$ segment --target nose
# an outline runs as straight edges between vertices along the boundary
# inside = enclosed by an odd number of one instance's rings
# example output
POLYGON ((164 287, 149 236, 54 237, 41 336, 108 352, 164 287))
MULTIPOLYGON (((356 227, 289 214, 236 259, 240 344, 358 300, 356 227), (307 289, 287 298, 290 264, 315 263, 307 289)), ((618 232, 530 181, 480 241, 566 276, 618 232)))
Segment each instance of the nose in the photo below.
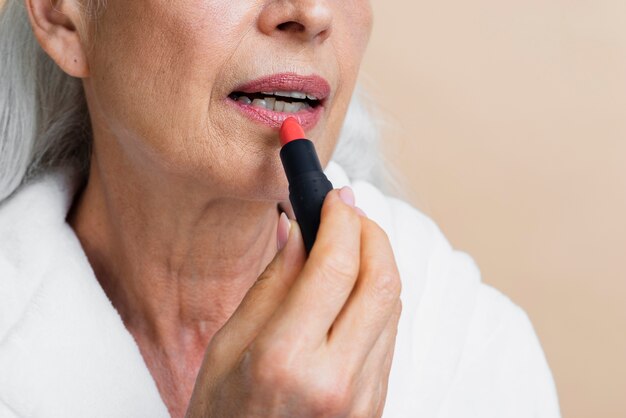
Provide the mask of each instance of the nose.
POLYGON ((312 42, 310 41, 322 42, 329 37, 332 27, 332 11, 328 0, 270 0, 264 7, 259 16, 258 25, 261 32, 269 36, 281 36, 296 39, 302 42, 312 42))

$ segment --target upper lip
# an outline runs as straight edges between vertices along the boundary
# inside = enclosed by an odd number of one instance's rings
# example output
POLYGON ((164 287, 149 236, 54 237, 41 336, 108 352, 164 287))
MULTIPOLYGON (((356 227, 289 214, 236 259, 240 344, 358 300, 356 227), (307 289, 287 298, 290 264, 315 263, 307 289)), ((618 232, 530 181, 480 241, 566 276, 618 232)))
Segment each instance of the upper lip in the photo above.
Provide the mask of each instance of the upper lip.
POLYGON ((319 100, 322 100, 329 96, 331 89, 330 85, 323 77, 316 75, 309 75, 305 76, 294 73, 279 73, 262 77, 245 83, 236 87, 234 91, 246 93, 271 92, 281 91, 296 92, 301 92, 313 96, 319 100))

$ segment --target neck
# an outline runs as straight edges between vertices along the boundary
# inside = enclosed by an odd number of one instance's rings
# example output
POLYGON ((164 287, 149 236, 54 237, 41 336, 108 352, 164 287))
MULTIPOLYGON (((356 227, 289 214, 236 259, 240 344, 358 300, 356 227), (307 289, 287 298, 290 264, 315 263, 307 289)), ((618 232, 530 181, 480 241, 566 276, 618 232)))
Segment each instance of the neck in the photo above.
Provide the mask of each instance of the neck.
POLYGON ((78 235, 100 283, 130 331, 155 346, 180 352, 195 347, 203 350, 210 339, 232 314, 247 291, 276 253, 277 203, 245 201, 208 195, 205 187, 199 191, 176 176, 158 175, 147 171, 108 166, 93 157, 89 179, 84 190, 76 202, 68 220, 78 235))

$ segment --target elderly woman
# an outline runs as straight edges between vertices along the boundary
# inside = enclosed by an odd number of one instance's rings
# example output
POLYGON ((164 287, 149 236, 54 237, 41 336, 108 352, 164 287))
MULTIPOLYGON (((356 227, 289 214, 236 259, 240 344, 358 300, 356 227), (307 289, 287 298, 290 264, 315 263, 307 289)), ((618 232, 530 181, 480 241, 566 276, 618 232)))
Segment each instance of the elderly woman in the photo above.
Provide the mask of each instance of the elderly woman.
POLYGON ((332 159, 336 145, 359 163, 371 128, 352 96, 373 19, 368 1, 292 0, 6 0, 0 20, 0 417, 10 417, 558 417, 559 410, 552 378, 536 336, 525 314, 500 293, 480 283, 479 273, 469 257, 452 249, 432 221, 404 203, 388 197, 332 159), (308 256, 288 202, 288 186, 279 158, 278 126, 290 115, 299 120, 315 144, 329 177, 336 187, 325 199, 315 245, 308 256))

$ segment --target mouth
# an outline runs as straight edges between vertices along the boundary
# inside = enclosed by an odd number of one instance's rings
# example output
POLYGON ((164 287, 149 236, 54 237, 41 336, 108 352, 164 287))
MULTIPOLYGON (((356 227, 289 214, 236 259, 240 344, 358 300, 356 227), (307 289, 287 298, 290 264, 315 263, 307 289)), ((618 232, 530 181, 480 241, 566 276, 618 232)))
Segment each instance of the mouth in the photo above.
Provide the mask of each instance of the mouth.
POLYGON ((230 99, 249 105, 266 109, 276 112, 296 113, 304 109, 308 110, 316 107, 320 105, 320 100, 314 96, 303 92, 290 91, 262 92, 248 93, 236 91, 228 95, 230 99))
POLYGON ((227 97, 228 103, 234 106, 249 118, 272 128, 278 129, 286 118, 295 117, 305 130, 312 129, 320 119, 325 109, 325 104, 331 89, 329 83, 321 77, 315 75, 309 76, 303 76, 292 73, 283 73, 264 77, 237 87, 227 97))

